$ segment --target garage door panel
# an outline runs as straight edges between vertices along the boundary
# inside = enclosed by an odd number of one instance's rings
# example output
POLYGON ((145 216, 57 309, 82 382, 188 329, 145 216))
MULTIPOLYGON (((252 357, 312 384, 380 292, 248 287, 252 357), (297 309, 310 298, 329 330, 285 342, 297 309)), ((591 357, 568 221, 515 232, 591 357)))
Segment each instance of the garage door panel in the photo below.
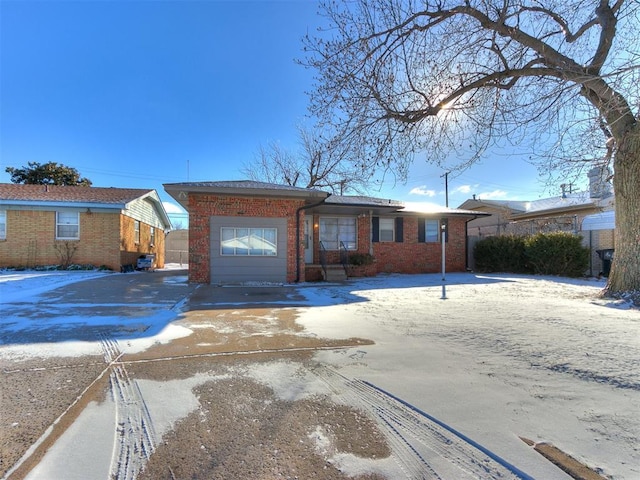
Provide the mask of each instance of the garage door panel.
MULTIPOLYGON (((226 283, 267 282, 284 283, 286 279, 287 259, 287 218, 237 217, 229 217, 213 216, 210 221, 211 233, 211 283, 219 284, 226 283), (232 254, 223 255, 221 252, 222 228, 246 229, 276 229, 276 255, 254 255, 232 254)), ((239 247, 237 251, 243 251, 239 247)))

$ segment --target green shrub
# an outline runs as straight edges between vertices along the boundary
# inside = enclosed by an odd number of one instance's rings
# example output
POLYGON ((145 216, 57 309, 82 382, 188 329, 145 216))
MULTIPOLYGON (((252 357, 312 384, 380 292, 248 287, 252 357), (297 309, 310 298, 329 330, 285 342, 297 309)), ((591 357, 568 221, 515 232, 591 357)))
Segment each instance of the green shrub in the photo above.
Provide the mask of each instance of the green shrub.
POLYGON ((530 236, 505 236, 489 237, 478 242, 473 249, 477 272, 487 272, 532 273, 538 274, 577 277, 583 276, 588 267, 589 257, 589 248, 582 246, 580 236, 564 232, 555 232, 551 233, 541 233, 530 236))
POLYGON ((476 270, 483 272, 501 272, 526 273, 530 271, 527 267, 525 252, 525 244, 524 237, 518 236, 507 235, 505 236, 499 236, 489 237, 478 242, 474 248, 474 254, 476 270))
POLYGON ((582 246, 582 240, 580 236, 564 232, 556 232, 552 233, 541 233, 528 237, 525 241, 527 259, 536 274, 557 275, 575 277, 583 276, 588 267, 589 261, 589 248, 582 246))
POLYGON ((354 253, 349 255, 349 264, 354 266, 365 265, 369 265, 374 263, 374 258, 371 254, 365 253, 354 253))

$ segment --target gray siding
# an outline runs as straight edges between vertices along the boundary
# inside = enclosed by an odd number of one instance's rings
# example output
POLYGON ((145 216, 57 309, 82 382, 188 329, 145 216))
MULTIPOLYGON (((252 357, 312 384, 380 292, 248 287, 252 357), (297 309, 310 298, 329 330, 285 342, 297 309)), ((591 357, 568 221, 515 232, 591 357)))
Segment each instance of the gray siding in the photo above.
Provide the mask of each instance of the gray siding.
MULTIPOLYGON (((156 228, 163 229, 169 228, 169 226, 164 224, 157 210, 157 206, 152 199, 148 197, 136 199, 129 203, 123 213, 126 215, 156 228)), ((159 198, 156 199, 159 203, 159 198)))
POLYGON ((211 284, 228 284, 254 282, 285 283, 287 268, 287 218, 237 217, 214 216, 210 220, 210 228, 211 250, 210 254, 211 274, 211 284), (220 255, 221 227, 252 228, 277 228, 277 256, 273 257, 249 256, 224 256, 220 255))

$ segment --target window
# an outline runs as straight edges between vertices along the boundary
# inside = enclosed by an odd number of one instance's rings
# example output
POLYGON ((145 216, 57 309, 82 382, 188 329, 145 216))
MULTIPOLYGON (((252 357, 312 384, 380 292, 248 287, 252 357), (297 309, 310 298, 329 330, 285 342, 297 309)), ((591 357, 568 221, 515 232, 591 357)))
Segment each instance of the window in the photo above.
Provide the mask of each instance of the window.
POLYGON ((75 240, 79 239, 79 212, 56 212, 56 239, 63 240, 75 240))
POLYGON ((437 220, 425 220, 425 242, 439 242, 440 240, 439 229, 440 231, 440 222, 437 220))
POLYGON ((6 211, 4 210, 0 210, 0 240, 2 240, 6 239, 6 211))
POLYGON ((238 256, 277 256, 277 228, 245 228, 221 227, 221 255, 238 256))
MULTIPOLYGON (((380 242, 391 242, 402 243, 404 240, 404 221, 403 217, 383 218, 376 216, 371 216, 371 241, 375 243, 380 242)), ((424 220, 422 220, 423 224, 419 228, 422 236, 420 241, 424 243, 424 220)))
POLYGON ((150 227, 150 245, 153 246, 155 245, 155 229, 154 227, 150 227))
POLYGON ((357 238, 356 217, 320 217, 320 240, 327 250, 339 250, 341 247, 341 243, 349 250, 357 250, 357 238))
POLYGON ((395 219, 391 218, 379 218, 379 242, 393 242, 395 238, 395 219))
POLYGON ((134 222, 134 242, 137 244, 141 243, 140 242, 140 221, 136 220, 134 222))

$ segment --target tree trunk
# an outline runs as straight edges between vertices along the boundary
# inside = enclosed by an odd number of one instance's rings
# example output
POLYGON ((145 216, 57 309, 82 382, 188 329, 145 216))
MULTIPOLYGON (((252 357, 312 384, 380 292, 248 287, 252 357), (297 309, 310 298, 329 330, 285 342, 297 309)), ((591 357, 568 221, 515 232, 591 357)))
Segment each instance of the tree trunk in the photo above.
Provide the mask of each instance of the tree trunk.
POLYGON ((619 145, 615 158, 614 165, 615 215, 615 252, 611 271, 605 291, 607 295, 630 291, 640 291, 640 128, 637 123, 627 131, 619 145))

